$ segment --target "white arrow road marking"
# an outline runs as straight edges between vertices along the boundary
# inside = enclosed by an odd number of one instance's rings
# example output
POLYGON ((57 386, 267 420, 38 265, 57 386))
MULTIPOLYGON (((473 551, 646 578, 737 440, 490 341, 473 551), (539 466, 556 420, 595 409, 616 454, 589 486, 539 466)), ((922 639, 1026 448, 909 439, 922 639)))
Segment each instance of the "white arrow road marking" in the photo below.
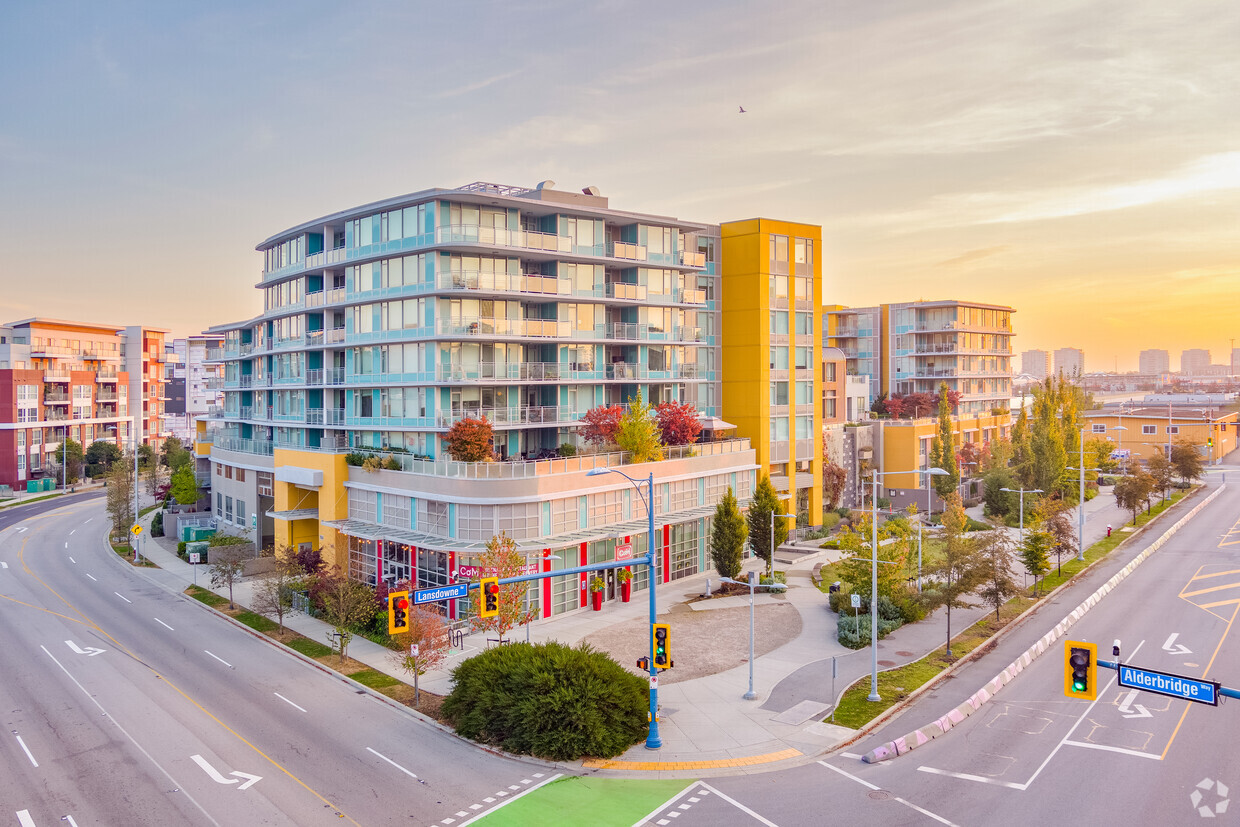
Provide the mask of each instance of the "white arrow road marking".
POLYGON ((303 712, 308 712, 303 708, 295 703, 284 696, 277 692, 272 693, 277 697, 294 707, 303 712))
POLYGON ((86 576, 93 580, 91 581, 96 581, 97 583, 97 579, 93 577, 94 576, 90 574, 88 572, 86 576))
POLYGON ((132 601, 122 595, 118 592, 114 592, 115 595, 119 597, 126 602, 132 604, 132 601))
POLYGON ((66 821, 71 827, 78 827, 75 821, 71 815, 65 815, 62 820, 66 821))
POLYGON ((1151 713, 1142 705, 1134 703, 1138 695, 1138 690, 1132 689, 1117 708, 1124 718, 1146 718, 1153 717, 1151 713))
POLYGON ((27 531, 29 527, 22 526, 20 526, 15 529, 18 533, 23 533, 27 531))
POLYGON ((204 652, 213 658, 222 663, 230 668, 235 668, 226 661, 212 653, 208 650, 204 650, 204 652))
POLYGON ((90 522, 92 518, 88 518, 82 522, 85 524, 90 522))
POLYGON ((418 779, 418 776, 375 750, 373 748, 367 747, 366 749, 373 754, 400 770, 414 779, 418 779))
POLYGON ((1172 633, 1162 647, 1165 652, 1176 655, 1192 654, 1192 650, 1181 644, 1175 643, 1179 633, 1172 633))
POLYGON ((79 648, 72 640, 66 640, 65 642, 76 654, 85 654, 89 656, 92 656, 103 653, 107 650, 89 646, 84 649, 79 648))
POLYGON ((156 617, 154 620, 162 625, 171 631, 175 631, 173 628, 163 621, 156 617))
POLYGON ((18 735, 16 739, 23 750, 34 767, 38 768, 38 764, 31 752, 24 742, 22 738, 18 735))
POLYGON ((68 533, 71 535, 75 533, 75 528, 74 530, 72 530, 68 533))
MULTIPOLYGON (((237 778, 226 778, 221 774, 208 762, 200 755, 192 755, 191 759, 196 763, 217 783, 228 785, 239 783, 237 778)), ((263 777, 239 771, 233 771, 229 774, 247 780, 240 784, 237 790, 246 790, 262 779, 263 777)))
POLYGON ((67 549, 69 546, 68 542, 66 541, 64 545, 65 548, 67 549))
POLYGON ((20 827, 36 827, 35 823, 29 814, 28 810, 24 810, 18 811, 16 813, 20 827))

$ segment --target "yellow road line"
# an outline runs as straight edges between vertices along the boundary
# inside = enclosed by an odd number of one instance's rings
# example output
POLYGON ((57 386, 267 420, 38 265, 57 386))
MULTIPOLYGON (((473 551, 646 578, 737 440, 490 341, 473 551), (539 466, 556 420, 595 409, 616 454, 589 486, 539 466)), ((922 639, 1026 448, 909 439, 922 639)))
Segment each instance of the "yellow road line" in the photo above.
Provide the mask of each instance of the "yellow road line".
POLYGON ((1240 587, 1240 582, 1234 582, 1234 583, 1211 587, 1190 592, 1181 592, 1180 597, 1187 598, 1209 593, 1240 587))
POLYGON ((1189 582, 1217 577, 1229 575, 1240 574, 1240 569, 1232 570, 1208 574, 1197 575, 1189 582))
POLYGON ((1200 608, 1207 609, 1228 605, 1240 604, 1240 598, 1230 599, 1232 600, 1221 601, 1205 604, 1198 604, 1200 608))
MULTIPOLYGON (((1237 613, 1240 609, 1240 603, 1237 603, 1236 608, 1233 612, 1231 618, 1227 620, 1227 625, 1212 655, 1210 660, 1202 674, 1202 679, 1206 678, 1234 623, 1237 613)), ((1161 756, 1164 760, 1190 709, 1194 704, 1190 702, 1186 702, 1185 708, 1161 756)))
POLYGON ((740 767, 775 762, 797 757, 804 754, 797 750, 790 748, 781 751, 754 756, 739 758, 697 761, 681 761, 663 762, 657 761, 587 760, 582 763, 585 768, 602 769, 645 771, 691 770, 740 767))
POLYGON ((360 824, 343 813, 341 809, 309 786, 281 764, 260 749, 222 721, 173 683, 168 678, 144 663, 139 657, 92 621, 80 610, 34 573, 23 558, 28 537, 22 543, 18 556, 24 571, 62 602, 81 618, 81 622, 89 626, 108 639, 119 649, 127 654, 136 662, 147 668, 158 678, 192 704, 216 723, 303 788, 339 814, 343 818, 360 827, 360 824))

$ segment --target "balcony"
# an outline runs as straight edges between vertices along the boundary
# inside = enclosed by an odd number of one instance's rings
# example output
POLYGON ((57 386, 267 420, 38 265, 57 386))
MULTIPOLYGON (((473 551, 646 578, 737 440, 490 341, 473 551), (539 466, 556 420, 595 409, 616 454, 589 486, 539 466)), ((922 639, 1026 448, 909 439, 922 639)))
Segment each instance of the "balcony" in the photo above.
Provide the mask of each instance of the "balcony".
POLYGON ((67 370, 46 370, 44 373, 44 383, 68 383, 71 377, 67 370))
POLYGON ((345 373, 344 368, 315 369, 309 369, 306 374, 306 385, 343 385, 345 382, 345 373))
POLYGON ((331 328, 324 331, 323 344, 336 344, 345 342, 345 327, 331 328))
POLYGON ((685 304, 706 305, 706 294, 705 290, 684 288, 679 291, 678 301, 685 304))
POLYGON ((274 453, 274 443, 270 440, 245 439, 237 437, 222 436, 215 438, 214 445, 217 449, 246 453, 270 456, 274 453))
POLYGON ((118 398, 118 395, 115 389, 109 390, 102 390, 102 389, 95 392, 95 402, 116 402, 118 398))
POLYGON ((470 418, 486 418, 494 425, 543 424, 568 424, 578 422, 585 411, 562 406, 537 406, 519 407, 501 408, 473 408, 456 410, 437 416, 437 427, 448 428, 461 419, 470 418))
POLYGON ((606 294, 608 298, 626 300, 645 301, 647 297, 647 289, 644 285, 616 282, 606 284, 606 294))
POLYGON ((437 275, 437 288, 448 290, 475 290, 485 292, 514 292, 541 295, 570 295, 572 291, 571 282, 567 279, 537 274, 515 274, 472 271, 453 271, 437 275))
POLYGON ((636 261, 645 261, 647 258, 647 248, 634 244, 622 242, 608 242, 607 247, 607 255, 613 258, 636 261))
POLYGON ((858 328, 852 327, 842 327, 836 329, 836 331, 828 334, 829 337, 840 338, 854 338, 859 336, 858 328))
POLYGON ((572 332, 571 324, 566 321, 535 319, 519 319, 515 320, 491 318, 464 318, 440 321, 437 326, 440 335, 549 337, 553 338, 570 336, 572 332))
POLYGON ((319 425, 340 426, 344 425, 345 415, 345 409, 333 409, 311 408, 306 411, 305 420, 306 424, 315 425, 319 425))
POLYGON ((57 411, 47 410, 44 414, 44 421, 62 421, 69 420, 70 417, 67 411, 57 411))
POLYGON ((680 251, 680 262, 683 266, 699 268, 704 268, 706 264, 706 260, 705 253, 685 250, 680 251))
POLYGON ((553 252, 573 253, 572 238, 534 231, 501 229, 472 225, 445 225, 435 229, 435 244, 477 244, 495 246, 515 247, 553 252))
POLYGON ((69 402, 70 398, 67 392, 63 391, 51 391, 45 390, 43 397, 44 404, 64 404, 69 402))

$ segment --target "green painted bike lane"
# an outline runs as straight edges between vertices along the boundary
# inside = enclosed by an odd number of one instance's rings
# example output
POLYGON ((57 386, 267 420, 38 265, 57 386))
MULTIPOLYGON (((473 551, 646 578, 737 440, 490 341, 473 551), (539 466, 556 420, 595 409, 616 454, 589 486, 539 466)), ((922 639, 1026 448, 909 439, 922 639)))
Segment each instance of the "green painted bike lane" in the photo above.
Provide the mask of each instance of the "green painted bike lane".
POLYGON ((500 807, 471 823, 483 827, 545 827, 549 824, 588 824, 594 827, 630 827, 697 781, 683 779, 652 780, 640 779, 614 779, 572 776, 559 779, 500 807))

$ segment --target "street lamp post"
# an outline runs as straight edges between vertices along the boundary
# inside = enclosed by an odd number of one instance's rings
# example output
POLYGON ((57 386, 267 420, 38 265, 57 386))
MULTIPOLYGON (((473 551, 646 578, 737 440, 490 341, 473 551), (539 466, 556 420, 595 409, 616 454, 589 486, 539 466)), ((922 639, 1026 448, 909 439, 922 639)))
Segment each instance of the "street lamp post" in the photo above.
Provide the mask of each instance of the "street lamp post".
POLYGON ((1019 494, 1019 507, 1020 511, 1019 524, 1019 541, 1023 546, 1023 497, 1025 493, 1043 493, 1042 489, 1012 489, 1004 487, 999 490, 1019 494))
MULTIPOLYGON (((653 472, 644 480, 635 479, 621 471, 611 468, 594 468, 588 472, 586 476, 596 476, 609 473, 618 474, 630 482, 642 498, 640 483, 645 482, 648 489, 644 498, 648 514, 648 560, 649 621, 652 627, 657 621, 655 587, 657 580, 657 564, 653 490, 653 472)), ((647 634, 649 649, 649 714, 650 722, 645 747, 651 750, 656 750, 662 747, 658 723, 658 690, 657 685, 658 669, 655 661, 654 634, 647 634)))
MULTIPOLYGON (((926 481, 927 505, 927 520, 929 519, 932 508, 930 476, 950 476, 949 472, 937 467, 924 470, 918 470, 917 473, 925 475, 926 481)), ((917 585, 918 593, 922 592, 922 521, 919 517, 918 522, 918 570, 917 585)))
MULTIPOLYGON (((758 584, 758 575, 756 571, 749 571, 747 581, 740 581, 727 577, 720 577, 721 582, 743 585, 747 585, 750 593, 750 628, 749 651, 749 679, 748 690, 742 697, 746 700, 756 700, 758 696, 754 689, 754 641, 755 637, 754 628, 754 599, 755 589, 758 584)), ((780 589, 786 588, 781 584, 771 583, 767 588, 780 589)))
MULTIPOLYGON (((878 563, 877 550, 878 482, 880 476, 897 473, 916 473, 916 471, 894 472, 880 472, 872 469, 872 489, 871 586, 870 619, 871 631, 872 673, 871 692, 867 700, 873 702, 881 701, 877 685, 878 664, 877 659, 878 625, 877 618, 878 614, 877 567, 878 563)), ((927 473, 937 470, 945 475, 949 473, 941 469, 929 469, 927 473)))

